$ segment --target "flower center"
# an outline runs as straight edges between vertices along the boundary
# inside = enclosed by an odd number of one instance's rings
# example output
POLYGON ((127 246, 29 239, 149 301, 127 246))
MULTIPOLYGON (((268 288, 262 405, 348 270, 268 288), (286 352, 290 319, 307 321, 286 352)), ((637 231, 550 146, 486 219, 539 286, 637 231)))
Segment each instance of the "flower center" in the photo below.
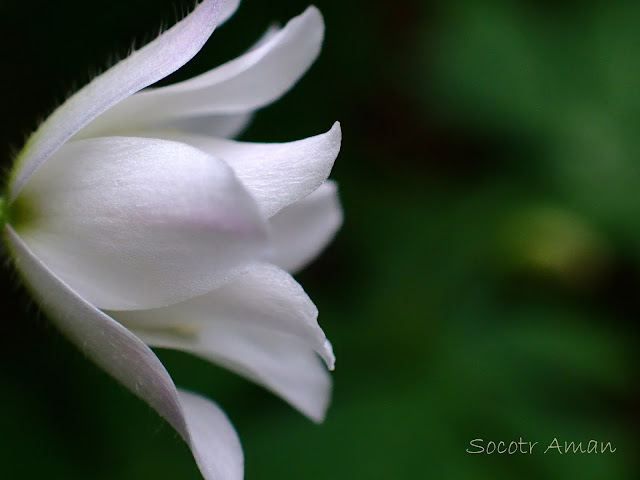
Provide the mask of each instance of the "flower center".
POLYGON ((0 228, 9 223, 16 232, 27 230, 26 229, 35 225, 37 220, 37 211, 35 207, 32 203, 26 201, 19 196, 16 200, 10 202, 4 197, 0 196, 0 228))

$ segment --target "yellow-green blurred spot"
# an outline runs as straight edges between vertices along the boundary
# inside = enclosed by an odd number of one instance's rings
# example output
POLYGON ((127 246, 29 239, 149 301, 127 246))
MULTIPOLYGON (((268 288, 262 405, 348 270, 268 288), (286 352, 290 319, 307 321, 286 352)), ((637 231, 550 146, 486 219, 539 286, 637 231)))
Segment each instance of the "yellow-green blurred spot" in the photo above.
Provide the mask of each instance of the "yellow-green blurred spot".
POLYGON ((588 284, 597 279, 610 260, 610 250, 606 242, 595 228, 577 215, 565 210, 548 206, 536 206, 520 210, 507 221, 505 246, 513 266, 520 269, 537 271, 554 275, 571 284, 577 286, 588 284))

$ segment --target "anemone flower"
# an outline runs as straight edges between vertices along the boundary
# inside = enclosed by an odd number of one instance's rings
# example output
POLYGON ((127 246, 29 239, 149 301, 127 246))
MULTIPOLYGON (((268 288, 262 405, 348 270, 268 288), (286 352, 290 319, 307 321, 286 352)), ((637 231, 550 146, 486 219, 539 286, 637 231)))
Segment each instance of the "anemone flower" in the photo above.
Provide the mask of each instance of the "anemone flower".
POLYGON ((317 309, 291 274, 311 261, 330 240, 342 221, 335 184, 326 180, 340 148, 341 134, 337 123, 325 134, 289 143, 255 144, 229 140, 246 124, 253 111, 276 100, 302 76, 318 55, 324 34, 322 15, 312 6, 281 29, 271 29, 253 48, 234 60, 190 80, 162 88, 144 89, 181 67, 197 53, 214 30, 236 10, 239 0, 203 0, 190 15, 75 93, 38 127, 17 157, 1 207, 5 239, 17 270, 36 300, 60 330, 92 360, 158 411, 187 442, 205 479, 240 479, 243 475, 243 455, 234 429, 219 408, 210 400, 177 388, 150 346, 185 350, 236 371, 278 394, 313 420, 322 421, 330 396, 331 380, 321 357, 331 370, 335 361, 330 345, 317 322, 317 309))

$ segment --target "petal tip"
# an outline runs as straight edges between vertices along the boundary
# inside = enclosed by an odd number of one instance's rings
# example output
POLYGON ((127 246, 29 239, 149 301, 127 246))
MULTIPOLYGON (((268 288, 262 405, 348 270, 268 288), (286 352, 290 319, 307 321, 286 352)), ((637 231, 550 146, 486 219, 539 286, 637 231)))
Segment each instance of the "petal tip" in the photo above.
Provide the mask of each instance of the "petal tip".
POLYGON ((328 148, 336 151, 331 153, 335 154, 334 155, 334 160, 338 155, 340 150, 342 139, 342 133, 341 126, 340 122, 336 121, 332 126, 330 130, 325 134, 327 138, 328 142, 328 148))
POLYGON ((328 133, 333 135, 339 139, 341 140, 342 134, 341 128, 341 124, 339 121, 335 121, 332 126, 328 133))
POLYGON ((217 17, 217 21, 218 25, 221 25, 227 21, 231 17, 232 17, 238 8, 241 0, 223 0, 222 2, 218 2, 217 10, 218 8, 217 17))
POLYGON ((330 371, 335 371, 335 357, 332 346, 329 340, 325 339, 321 352, 321 356, 325 362, 327 366, 330 371))
POLYGON ((323 423, 325 419, 331 402, 330 402, 332 394, 332 383, 330 379, 323 393, 323 398, 312 407, 301 411, 312 421, 317 424, 323 423))
POLYGON ((324 23, 323 17, 321 11, 314 5, 309 5, 302 14, 301 17, 305 18, 310 17, 312 17, 319 20, 324 23))
POLYGON ((318 49, 317 53, 319 53, 319 48, 324 39, 325 25, 323 16, 319 9, 313 5, 309 5, 304 11, 304 12, 297 17, 295 17, 289 22, 292 26, 297 24, 304 27, 302 28, 309 33, 309 37, 314 39, 314 43, 318 43, 318 49))

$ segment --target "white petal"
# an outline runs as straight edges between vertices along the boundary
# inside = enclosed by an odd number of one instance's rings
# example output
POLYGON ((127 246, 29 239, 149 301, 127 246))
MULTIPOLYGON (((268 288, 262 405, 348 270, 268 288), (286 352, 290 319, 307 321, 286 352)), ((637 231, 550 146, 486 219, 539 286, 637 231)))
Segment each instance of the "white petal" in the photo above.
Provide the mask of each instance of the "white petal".
POLYGON ((231 166, 237 176, 258 203, 265 216, 272 216, 286 206, 304 198, 319 187, 328 177, 340 149, 341 139, 340 123, 336 122, 329 132, 305 139, 287 143, 248 143, 196 135, 159 132, 153 132, 152 135, 186 143, 217 157, 222 159, 231 166))
POLYGON ((255 203, 225 163, 185 144, 155 139, 117 137, 106 137, 66 143, 31 177, 10 209, 12 225, 43 262, 84 298, 100 308, 119 309, 151 308, 183 300, 215 288, 243 270, 251 263, 267 254, 267 225, 255 203))
POLYGON ((248 51, 256 50, 266 44, 277 34, 283 29, 279 24, 275 23, 270 25, 260 38, 256 41, 248 51))
POLYGON ((323 418, 329 401, 331 384, 329 375, 316 353, 322 356, 329 367, 333 368, 335 359, 330 345, 317 322, 317 309, 296 281, 287 273, 272 265, 259 265, 244 276, 205 295, 163 308, 150 310, 113 312, 114 317, 134 331, 150 345, 188 351, 220 364, 261 384, 278 394, 308 416, 317 421, 323 418))
POLYGON ((157 138, 170 137, 172 133, 189 132, 193 134, 213 137, 226 138, 232 138, 241 134, 252 120, 253 113, 242 113, 238 114, 189 117, 177 119, 172 119, 170 123, 162 124, 158 124, 158 130, 154 131, 145 131, 139 136, 153 137, 157 138))
POLYGON ((275 257, 270 258, 273 263, 290 272, 298 271, 312 261, 330 242, 341 225, 343 218, 335 182, 327 181, 307 197, 292 204, 280 211, 270 219, 272 230, 272 244, 274 245, 275 257))
POLYGON ((152 351, 138 338, 114 320, 87 302, 58 278, 37 258, 11 227, 7 226, 5 231, 16 266, 41 306, 62 333, 86 355, 140 398, 148 403, 173 426, 189 445, 201 471, 206 480, 241 480, 243 476, 242 451, 235 431, 224 415, 214 404, 195 395, 177 391, 172 380, 162 364, 152 351))
POLYGON ((174 120, 185 117, 245 113, 266 105, 276 100, 292 87, 311 65, 319 54, 324 34, 324 25, 321 13, 314 7, 309 7, 304 13, 293 19, 281 30, 267 36, 257 48, 251 49, 243 55, 230 62, 199 76, 171 86, 141 92, 125 100, 98 118, 78 134, 82 137, 112 135, 126 135, 173 124, 174 120))
POLYGON ((153 41, 99 76, 72 96, 42 123, 38 129, 31 137, 20 154, 10 182, 10 197, 14 198, 32 173, 44 162, 46 158, 85 125, 110 108, 127 97, 169 75, 190 60, 201 48, 216 27, 220 13, 227 16, 231 14, 233 5, 237 6, 238 0, 204 0, 191 14, 153 41))
POLYGON ((315 353, 305 346, 294 342, 286 336, 271 332, 262 332, 257 328, 212 325, 191 341, 182 336, 156 331, 136 331, 138 335, 150 346, 182 350, 196 355, 225 367, 271 390, 315 422, 323 422, 331 396, 331 378, 325 367, 315 353))
MULTIPOLYGON (((159 130, 184 132, 188 132, 193 134, 224 138, 233 138, 238 136, 244 131, 254 117, 252 112, 245 113, 212 115, 202 116, 192 116, 181 118, 176 118, 172 117, 155 123, 155 128, 159 130)), ((281 29, 274 25, 269 28, 252 48, 255 49, 263 44, 281 29)), ((161 138, 162 134, 156 134, 145 131, 140 136, 144 136, 161 138)))
POLYGON ((217 25, 219 26, 226 22, 235 12, 240 4, 240 0, 226 0, 220 3, 217 21, 217 25))
POLYGON ((180 403, 189 432, 191 449, 203 477, 207 480, 242 480, 244 476, 244 462, 242 448, 236 431, 223 411, 214 403, 208 399, 198 395, 178 389, 180 403))

